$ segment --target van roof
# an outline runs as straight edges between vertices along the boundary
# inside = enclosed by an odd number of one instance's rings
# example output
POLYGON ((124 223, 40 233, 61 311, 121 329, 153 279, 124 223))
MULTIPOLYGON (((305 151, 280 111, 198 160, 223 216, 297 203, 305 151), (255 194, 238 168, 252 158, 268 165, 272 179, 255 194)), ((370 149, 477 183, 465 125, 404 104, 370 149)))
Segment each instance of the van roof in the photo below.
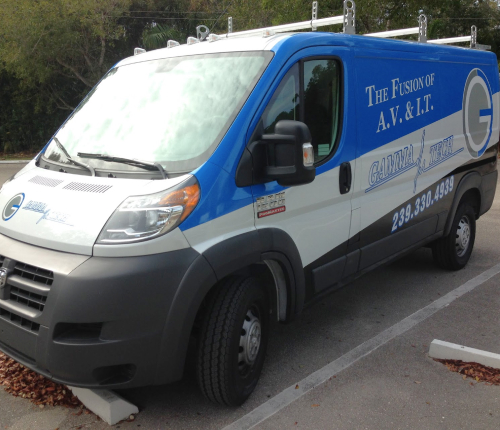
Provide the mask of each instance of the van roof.
POLYGON ((170 48, 163 48, 154 50, 138 55, 126 58, 116 65, 120 66, 140 62, 157 59, 215 53, 232 52, 259 51, 270 51, 280 41, 294 34, 285 34, 283 33, 269 37, 258 37, 224 38, 214 42, 210 42, 206 41, 190 45, 184 44, 170 48))
POLYGON ((494 56, 493 53, 457 46, 441 45, 430 43, 420 43, 412 41, 339 33, 317 32, 303 32, 299 33, 281 33, 268 37, 253 36, 232 38, 222 38, 214 42, 206 41, 190 45, 184 44, 171 48, 162 48, 126 58, 115 66, 120 66, 152 60, 166 58, 215 53, 255 51, 276 51, 281 47, 289 49, 293 47, 296 50, 303 49, 312 46, 344 46, 368 49, 435 54, 445 53, 458 55, 466 53, 469 58, 489 56, 494 56))

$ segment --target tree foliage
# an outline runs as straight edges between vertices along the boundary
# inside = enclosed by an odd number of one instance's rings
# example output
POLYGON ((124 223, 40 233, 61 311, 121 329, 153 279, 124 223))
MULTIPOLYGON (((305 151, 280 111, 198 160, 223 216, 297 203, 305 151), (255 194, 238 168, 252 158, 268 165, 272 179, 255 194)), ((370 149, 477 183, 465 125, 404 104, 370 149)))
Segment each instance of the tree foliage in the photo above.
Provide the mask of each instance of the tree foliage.
MULTIPOLYGON (((215 33, 222 34, 227 31, 227 16, 233 16, 234 31, 309 20, 311 16, 311 0, 163 0, 0 0, 0 152, 40 148, 69 113, 112 65, 131 54, 136 46, 155 49, 166 45, 167 40, 173 39, 183 43, 187 36, 195 35, 197 25, 205 24, 215 33)), ((491 45, 494 52, 500 52, 500 15, 497 2, 492 0, 402 0, 356 0, 356 30, 359 34, 417 26, 419 13, 426 13, 429 23, 428 38, 450 37, 469 34, 472 23, 478 26, 478 43, 491 45)), ((319 5, 319 17, 342 15, 342 0, 320 0, 319 5)), ((340 25, 320 29, 326 31, 341 31, 340 25)))

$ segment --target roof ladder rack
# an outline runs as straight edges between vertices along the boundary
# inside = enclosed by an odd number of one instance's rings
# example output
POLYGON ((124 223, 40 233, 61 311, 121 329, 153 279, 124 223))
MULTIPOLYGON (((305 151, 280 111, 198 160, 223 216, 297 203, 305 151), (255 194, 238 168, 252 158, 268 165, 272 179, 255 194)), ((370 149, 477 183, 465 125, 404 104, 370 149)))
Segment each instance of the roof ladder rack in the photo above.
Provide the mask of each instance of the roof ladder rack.
MULTIPOLYGON (((197 38, 189 38, 188 44, 197 43, 208 39, 209 43, 226 38, 231 38, 253 36, 259 36, 268 37, 281 32, 292 32, 298 30, 309 29, 315 32, 318 27, 340 24, 343 24, 343 33, 352 35, 356 33, 356 6, 354 0, 343 0, 343 15, 333 17, 318 19, 318 1, 312 1, 312 16, 310 21, 286 24, 271 27, 247 30, 236 32, 233 31, 233 17, 228 17, 228 32, 224 35, 211 34, 207 26, 197 26, 197 38)), ((449 44, 463 42, 470 42, 471 49, 488 50, 492 48, 487 45, 481 45, 477 43, 477 26, 471 26, 471 36, 465 36, 427 40, 427 28, 428 20, 425 14, 421 14, 418 19, 419 26, 410 28, 385 31, 365 34, 365 36, 385 38, 416 34, 418 35, 418 42, 422 43, 443 44, 449 44)))
MULTIPOLYGON (((231 16, 228 20, 228 33, 224 36, 227 38, 243 37, 259 35, 269 36, 276 33, 287 32, 292 32, 297 30, 310 29, 314 31, 319 27, 338 24, 344 24, 344 28, 346 28, 346 20, 344 15, 319 19, 317 18, 318 10, 318 2, 314 1, 312 8, 312 19, 308 21, 280 25, 271 27, 248 30, 236 32, 233 31, 233 24, 231 16)), ((354 29, 354 12, 355 8, 353 0, 344 0, 344 11, 346 8, 346 3, 352 3, 351 7, 346 9, 352 14, 351 24, 354 29)), ((350 27, 349 28, 344 32, 348 32, 350 27)))

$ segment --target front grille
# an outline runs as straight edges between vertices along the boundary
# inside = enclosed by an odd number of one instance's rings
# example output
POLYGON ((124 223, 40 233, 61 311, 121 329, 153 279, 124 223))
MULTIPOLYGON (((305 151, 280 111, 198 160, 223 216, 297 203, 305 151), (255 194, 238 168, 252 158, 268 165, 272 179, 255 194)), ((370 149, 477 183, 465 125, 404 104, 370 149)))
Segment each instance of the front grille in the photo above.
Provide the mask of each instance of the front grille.
MULTIPOLYGON (((13 262, 14 270, 7 276, 7 283, 2 300, 0 300, 0 318, 26 330, 37 333, 39 331, 40 323, 36 322, 43 312, 47 301, 47 297, 54 280, 54 272, 17 261, 13 262)), ((7 257, 0 257, 0 267, 7 257)))
POLYGON ((15 302, 20 303, 29 307, 37 310, 43 312, 47 298, 47 297, 42 295, 27 291, 20 288, 11 286, 10 291, 10 300, 15 302))
POLYGON ((53 272, 23 263, 17 263, 13 273, 23 278, 28 279, 33 281, 47 286, 51 286, 53 282, 54 277, 53 272))
POLYGON ((39 332, 40 324, 31 321, 27 319, 13 313, 2 308, 0 308, 0 318, 10 322, 18 326, 33 332, 39 332))

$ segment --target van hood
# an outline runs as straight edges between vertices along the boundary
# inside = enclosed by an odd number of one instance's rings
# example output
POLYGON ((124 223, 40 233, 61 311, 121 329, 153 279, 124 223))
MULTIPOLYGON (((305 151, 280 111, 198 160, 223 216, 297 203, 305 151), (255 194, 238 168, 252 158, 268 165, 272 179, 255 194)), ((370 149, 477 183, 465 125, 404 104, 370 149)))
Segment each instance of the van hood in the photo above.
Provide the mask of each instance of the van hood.
POLYGON ((4 185, 0 193, 0 234, 38 246, 66 252, 87 255, 92 255, 93 246, 107 221, 122 202, 129 197, 151 194, 166 190, 188 178, 188 175, 166 180, 143 180, 93 177, 54 172, 35 167, 31 162, 14 180, 4 185))

